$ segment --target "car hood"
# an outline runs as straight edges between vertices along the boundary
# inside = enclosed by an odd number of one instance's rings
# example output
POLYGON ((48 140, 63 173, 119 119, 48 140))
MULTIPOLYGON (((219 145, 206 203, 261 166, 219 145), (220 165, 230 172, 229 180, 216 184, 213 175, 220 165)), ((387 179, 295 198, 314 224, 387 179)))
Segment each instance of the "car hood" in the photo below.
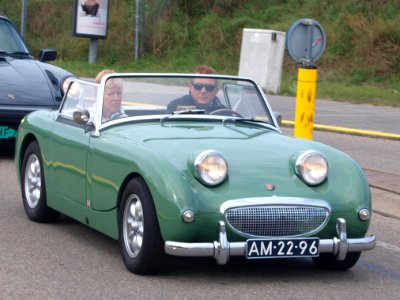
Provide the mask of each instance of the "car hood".
MULTIPOLYGON (((253 158, 266 156, 270 152, 275 152, 278 143, 276 138, 280 139, 281 135, 274 132, 256 127, 229 125, 207 125, 185 126, 172 126, 163 127, 164 134, 160 131, 152 133, 152 137, 144 138, 143 142, 165 157, 169 160, 178 164, 184 164, 186 159, 191 159, 202 151, 212 149, 221 153, 227 160, 240 158, 245 160, 248 153, 253 158)), ((283 148, 287 149, 287 145, 283 148)))
POLYGON ((31 59, 21 59, 7 58, 0 60, 0 105, 43 106, 49 106, 56 105, 50 83, 45 70, 41 67, 48 65, 31 59))
MULTIPOLYGON (((329 159, 337 158, 339 151, 328 146, 308 140, 292 138, 271 130, 257 126, 215 123, 200 123, 188 125, 172 124, 166 122, 164 126, 156 125, 137 126, 135 129, 128 125, 129 130, 122 129, 124 138, 138 142, 138 140, 173 164, 177 169, 186 172, 192 168, 196 155, 205 150, 212 149, 221 153, 227 161, 230 171, 239 172, 248 179, 266 178, 266 173, 275 178, 279 177, 283 180, 293 177, 294 169, 294 161, 301 152, 312 149, 320 151, 329 159)), ((342 157, 347 155, 339 155, 342 157)))
POLYGON ((290 137, 269 129, 250 125, 242 125, 231 123, 203 122, 183 123, 167 121, 163 124, 157 123, 150 124, 119 126, 114 127, 105 138, 114 145, 117 144, 124 145, 124 150, 140 148, 140 152, 134 155, 141 155, 144 151, 147 158, 160 166, 162 172, 178 172, 182 180, 189 182, 191 187, 201 194, 204 199, 215 199, 215 210, 225 199, 238 199, 252 197, 271 197, 275 195, 282 197, 293 197, 323 199, 329 202, 333 209, 339 210, 347 205, 362 206, 369 207, 368 185, 364 174, 356 162, 344 153, 327 145, 308 140, 290 137), (228 163, 228 178, 224 183, 211 190, 201 184, 194 176, 195 171, 194 162, 196 157, 200 152, 208 149, 212 149, 220 152, 228 163), (295 160, 304 151, 312 149, 318 151, 327 158, 329 166, 328 180, 318 186, 307 186, 295 173, 295 160), (172 168, 168 171, 159 158, 169 162, 172 168), (273 186, 272 190, 267 190, 266 186, 273 186))

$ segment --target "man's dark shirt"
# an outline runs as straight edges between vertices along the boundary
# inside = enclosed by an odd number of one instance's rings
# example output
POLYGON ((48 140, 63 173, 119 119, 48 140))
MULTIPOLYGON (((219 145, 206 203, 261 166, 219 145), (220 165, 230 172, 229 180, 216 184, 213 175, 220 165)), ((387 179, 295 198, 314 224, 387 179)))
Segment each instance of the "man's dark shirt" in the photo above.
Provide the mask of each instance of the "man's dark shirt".
POLYGON ((212 112, 216 110, 226 108, 224 105, 222 105, 217 97, 214 98, 210 105, 205 107, 198 105, 195 101, 190 94, 189 94, 174 100, 169 103, 167 107, 167 113, 172 113, 177 110, 178 107, 181 106, 183 107, 188 106, 188 107, 193 106, 199 109, 203 109, 208 113, 212 112))

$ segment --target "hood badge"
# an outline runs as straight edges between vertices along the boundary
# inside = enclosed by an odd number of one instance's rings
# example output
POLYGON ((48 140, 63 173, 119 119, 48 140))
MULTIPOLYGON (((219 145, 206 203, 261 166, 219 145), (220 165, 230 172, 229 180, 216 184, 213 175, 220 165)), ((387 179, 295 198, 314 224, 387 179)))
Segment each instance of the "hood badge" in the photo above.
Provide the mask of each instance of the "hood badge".
POLYGON ((16 99, 16 96, 13 94, 9 94, 7 95, 9 99, 14 100, 16 99))
POLYGON ((274 184, 270 183, 266 183, 268 184, 265 184, 265 188, 270 191, 276 190, 275 189, 275 188, 274 184))

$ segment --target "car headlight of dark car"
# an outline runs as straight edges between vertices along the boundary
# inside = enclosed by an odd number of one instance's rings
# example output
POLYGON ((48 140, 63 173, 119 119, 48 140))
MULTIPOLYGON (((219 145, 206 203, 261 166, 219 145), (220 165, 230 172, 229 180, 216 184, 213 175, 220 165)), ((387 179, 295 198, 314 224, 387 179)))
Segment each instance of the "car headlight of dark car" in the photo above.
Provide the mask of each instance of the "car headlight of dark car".
POLYGON ((223 182, 227 178, 228 170, 228 165, 226 161, 222 155, 216 151, 212 150, 207 150, 202 152, 196 157, 194 162, 195 168, 195 177, 201 182, 205 185, 210 186, 214 186, 219 184, 223 182))
POLYGON ((67 91, 69 87, 69 86, 74 78, 77 78, 73 76, 69 76, 71 77, 66 77, 63 81, 61 87, 63 93, 64 95, 67 91))
POLYGON ((317 151, 313 150, 310 150, 303 152, 297 157, 295 165, 295 171, 297 175, 301 179, 307 184, 313 186, 317 185, 325 181, 327 177, 328 173, 328 163, 326 158, 322 154, 317 151))

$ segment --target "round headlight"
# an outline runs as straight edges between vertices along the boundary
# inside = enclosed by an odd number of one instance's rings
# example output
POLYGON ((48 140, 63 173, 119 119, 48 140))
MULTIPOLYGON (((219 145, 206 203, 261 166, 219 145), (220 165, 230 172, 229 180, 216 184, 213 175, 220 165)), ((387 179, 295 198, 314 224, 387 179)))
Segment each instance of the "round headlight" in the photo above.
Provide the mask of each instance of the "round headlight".
POLYGON ((296 174, 306 183, 313 186, 322 183, 326 179, 328 172, 328 163, 324 156, 320 153, 316 151, 310 150, 304 152, 297 158, 295 168, 296 174))
POLYGON ((66 93, 68 89, 70 84, 71 84, 72 80, 73 79, 77 77, 70 76, 70 77, 65 78, 62 84, 61 89, 62 87, 62 92, 65 94, 66 93))
POLYGON ((226 160, 217 152, 213 150, 207 150, 200 153, 196 158, 194 163, 195 165, 195 177, 199 179, 203 184, 210 186, 218 185, 226 179, 228 171, 228 166, 226 160))

